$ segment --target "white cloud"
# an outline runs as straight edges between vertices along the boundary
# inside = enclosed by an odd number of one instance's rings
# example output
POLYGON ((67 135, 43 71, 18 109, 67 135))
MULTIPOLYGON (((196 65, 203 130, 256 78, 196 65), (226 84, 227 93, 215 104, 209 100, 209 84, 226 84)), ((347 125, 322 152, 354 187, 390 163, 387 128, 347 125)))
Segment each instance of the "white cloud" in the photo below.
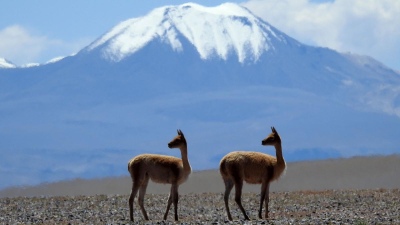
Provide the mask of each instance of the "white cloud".
POLYGON ((41 36, 34 36, 22 27, 17 25, 6 27, 6 28, 0 31, 0 53, 1 57, 7 58, 15 63, 18 61, 27 61, 32 60, 38 57, 43 50, 46 42, 48 38, 41 36))
POLYGON ((307 0, 250 0, 243 5, 265 20, 284 32, 302 42, 308 44, 332 48, 342 52, 352 52, 371 56, 381 61, 387 65, 395 69, 400 70, 400 24, 400 1, 396 0, 338 0, 319 3, 307 0))
POLYGON ((89 43, 88 39, 83 39, 69 43, 56 39, 52 39, 44 35, 36 34, 29 30, 19 25, 12 25, 0 30, 0 57, 5 58, 17 65, 21 65, 29 63, 44 63, 54 57, 70 55, 81 49, 84 45, 89 43))

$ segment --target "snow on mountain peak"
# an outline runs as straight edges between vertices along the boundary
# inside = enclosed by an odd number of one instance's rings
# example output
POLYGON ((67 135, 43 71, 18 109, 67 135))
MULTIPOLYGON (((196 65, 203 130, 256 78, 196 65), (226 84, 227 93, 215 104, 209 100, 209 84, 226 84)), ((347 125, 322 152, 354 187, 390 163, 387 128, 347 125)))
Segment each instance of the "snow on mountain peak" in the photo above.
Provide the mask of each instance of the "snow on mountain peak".
POLYGON ((176 6, 167 6, 155 9, 145 16, 124 21, 119 24, 86 48, 90 51, 96 48, 100 47, 104 57, 112 61, 119 61, 128 56, 138 51, 148 43, 157 38, 168 44, 176 51, 183 51, 182 41, 178 38, 183 35, 190 43, 194 45, 202 59, 207 59, 215 55, 225 60, 230 53, 236 53, 239 62, 244 62, 246 60, 256 61, 264 51, 268 51, 271 47, 270 42, 271 35, 279 39, 267 23, 260 20, 245 8, 233 3, 227 3, 214 7, 206 7, 193 3, 188 3, 176 6))
POLYGON ((61 56, 53 58, 45 63, 45 64, 49 64, 57 62, 65 58, 65 56, 61 56))
POLYGON ((17 66, 12 63, 3 58, 0 58, 0 68, 17 68, 15 67, 17 66))

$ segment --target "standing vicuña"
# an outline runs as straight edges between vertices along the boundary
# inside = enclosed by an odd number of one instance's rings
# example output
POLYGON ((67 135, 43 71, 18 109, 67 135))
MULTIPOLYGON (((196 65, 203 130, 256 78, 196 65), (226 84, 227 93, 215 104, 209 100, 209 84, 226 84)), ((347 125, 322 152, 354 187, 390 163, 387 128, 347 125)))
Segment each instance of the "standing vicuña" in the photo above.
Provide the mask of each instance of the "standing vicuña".
POLYGON ((268 218, 269 187, 271 181, 278 179, 285 169, 286 165, 282 154, 281 139, 274 127, 272 127, 272 133, 262 141, 262 145, 273 145, 276 150, 276 158, 270 155, 257 152, 236 151, 229 153, 223 157, 220 163, 220 172, 225 184, 225 189, 224 200, 228 218, 232 221, 232 216, 231 216, 228 203, 230 193, 234 185, 235 187, 235 200, 247 221, 249 219, 241 203, 243 180, 251 184, 262 184, 261 189, 261 194, 260 205, 258 215, 261 220, 262 218, 262 207, 264 199, 266 208, 265 217, 268 218))
POLYGON ((131 176, 133 184, 129 200, 130 216, 130 220, 133 221, 133 202, 138 190, 139 194, 138 202, 145 220, 149 220, 144 207, 144 197, 149 179, 157 183, 167 183, 171 184, 171 188, 166 211, 163 218, 166 221, 172 201, 174 205, 175 220, 178 220, 177 208, 178 200, 178 189, 179 185, 186 181, 191 172, 191 168, 188 160, 187 149, 187 143, 181 130, 178 130, 178 134, 168 145, 169 148, 180 148, 182 159, 170 156, 151 154, 145 154, 139 155, 131 159, 128 164, 128 170, 131 176))

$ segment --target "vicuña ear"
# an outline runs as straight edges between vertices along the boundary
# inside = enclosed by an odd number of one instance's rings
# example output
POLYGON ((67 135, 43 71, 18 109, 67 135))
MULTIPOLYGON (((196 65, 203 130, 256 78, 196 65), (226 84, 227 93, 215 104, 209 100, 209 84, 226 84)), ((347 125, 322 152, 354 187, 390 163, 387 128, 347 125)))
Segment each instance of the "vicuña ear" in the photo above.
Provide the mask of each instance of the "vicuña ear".
POLYGON ((276 129, 273 127, 271 127, 271 129, 273 133, 277 133, 276 129))

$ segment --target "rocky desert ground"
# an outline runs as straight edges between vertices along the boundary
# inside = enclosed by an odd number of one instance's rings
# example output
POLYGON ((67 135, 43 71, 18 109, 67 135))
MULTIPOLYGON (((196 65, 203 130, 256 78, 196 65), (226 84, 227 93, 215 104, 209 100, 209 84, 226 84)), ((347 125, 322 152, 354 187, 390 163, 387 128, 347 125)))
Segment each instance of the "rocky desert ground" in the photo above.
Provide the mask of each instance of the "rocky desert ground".
MULTIPOLYGON (((145 199, 145 206, 149 215, 150 221, 144 221, 138 206, 135 205, 134 224, 400 224, 400 189, 378 189, 374 190, 344 190, 275 192, 271 193, 270 206, 270 218, 266 220, 257 219, 259 200, 259 194, 253 193, 247 193, 243 195, 243 204, 251 220, 246 222, 232 198, 229 200, 234 221, 231 222, 227 220, 222 194, 213 193, 187 194, 181 195, 178 210, 180 220, 176 223, 173 219, 173 210, 170 210, 168 220, 163 222, 162 217, 166 208, 167 194, 148 194, 145 199)), ((91 196, 43 197, 27 197, 5 198, 0 199, 0 224, 129 224, 129 211, 127 203, 128 195, 97 195, 91 196)))

